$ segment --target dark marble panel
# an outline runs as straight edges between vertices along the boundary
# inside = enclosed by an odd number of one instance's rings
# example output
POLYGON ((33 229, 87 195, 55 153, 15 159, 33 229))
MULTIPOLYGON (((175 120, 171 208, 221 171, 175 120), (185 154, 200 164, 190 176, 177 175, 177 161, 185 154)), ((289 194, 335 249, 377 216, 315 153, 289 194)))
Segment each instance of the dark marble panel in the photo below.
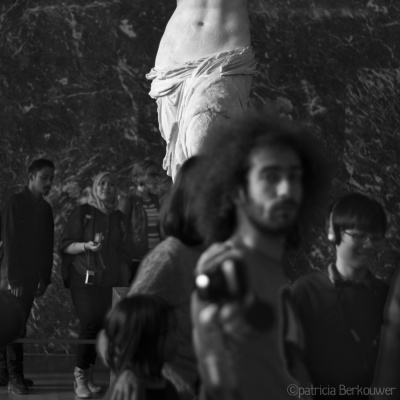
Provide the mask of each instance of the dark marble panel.
MULTIPOLYGON (((152 1, 136 0, 3 0, 0 5, 0 185, 0 202, 26 182, 26 167, 34 157, 44 156, 55 160, 58 168, 54 188, 49 197, 54 209, 57 240, 67 216, 85 194, 93 175, 100 170, 109 169, 116 173, 122 191, 129 186, 129 166, 139 157, 150 155, 160 161, 164 154, 164 145, 158 132, 155 102, 147 95, 150 85, 144 76, 152 67, 160 38, 175 6, 175 0, 152 1)), ((359 191, 377 198, 385 207, 390 217, 389 245, 373 268, 386 279, 400 260, 399 208, 400 120, 400 4, 394 0, 315 1, 307 0, 249 0, 253 44, 259 63, 251 95, 251 104, 256 107, 268 106, 291 118, 301 120, 316 130, 322 141, 322 148, 329 156, 333 172, 333 185, 330 200, 349 191, 359 191)), ((43 298, 37 301, 29 327, 30 336, 76 337, 78 327, 67 292, 62 286, 57 255, 54 266, 54 283, 43 298)), ((313 268, 324 268, 333 253, 325 238, 323 222, 327 205, 316 209, 316 219, 303 228, 303 247, 288 261, 288 275, 292 280, 313 268)), ((37 346, 31 351, 70 352, 69 347, 37 346)))
MULTIPOLYGON (((285 1, 277 2, 265 0, 251 3, 251 12, 253 41, 259 60, 259 76, 254 80, 252 101, 255 105, 266 104, 295 119, 300 119, 316 129, 323 143, 324 150, 329 156, 333 172, 333 184, 331 200, 350 191, 358 191, 376 198, 385 206, 390 218, 389 244, 374 268, 382 277, 388 278, 399 261, 399 219, 398 215, 400 135, 399 64, 400 59, 399 36, 400 5, 394 2, 370 1, 338 2, 285 1)), ((293 279, 313 268, 322 268, 333 259, 333 249, 328 245, 324 232, 324 216, 327 206, 316 211, 321 221, 304 230, 303 249, 288 261, 288 276, 293 279)))

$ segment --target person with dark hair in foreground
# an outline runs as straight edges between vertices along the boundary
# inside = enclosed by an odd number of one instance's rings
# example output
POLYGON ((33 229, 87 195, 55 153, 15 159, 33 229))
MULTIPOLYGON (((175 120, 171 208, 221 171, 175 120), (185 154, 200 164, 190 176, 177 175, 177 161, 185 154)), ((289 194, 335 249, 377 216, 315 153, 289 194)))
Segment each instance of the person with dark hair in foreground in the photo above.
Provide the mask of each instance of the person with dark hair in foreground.
POLYGON ((197 365, 192 342, 192 326, 190 316, 190 300, 193 287, 193 277, 195 266, 203 248, 202 241, 197 229, 197 217, 194 205, 198 190, 198 185, 195 179, 197 169, 201 167, 202 157, 194 156, 185 161, 178 173, 173 186, 164 203, 161 214, 161 227, 168 237, 148 254, 141 264, 136 278, 128 295, 131 296, 137 293, 147 293, 159 295, 175 309, 177 317, 177 333, 180 345, 175 359, 165 363, 164 373, 176 386, 182 400, 189 400, 195 398, 196 385, 198 378, 197 365))
POLYGON ((219 241, 203 253, 197 265, 196 290, 192 298, 192 316, 194 323, 194 340, 203 385, 201 398, 213 399, 274 400, 287 399, 290 386, 308 383, 308 376, 302 361, 302 333, 291 300, 290 288, 282 270, 282 263, 288 239, 301 216, 305 217, 321 196, 326 178, 326 165, 316 151, 321 147, 309 131, 298 123, 266 115, 249 115, 242 119, 219 129, 217 133, 207 138, 200 154, 206 158, 197 180, 202 184, 196 201, 201 233, 209 244, 219 241))
MULTIPOLYGON (((20 193, 12 195, 6 202, 1 214, 1 233, 4 255, 1 265, 1 288, 10 290, 11 294, 16 298, 24 313, 25 323, 19 337, 23 338, 26 334, 26 326, 35 297, 42 296, 51 282, 51 277, 53 264, 54 226, 52 209, 50 205, 44 198, 50 191, 54 177, 55 168, 53 163, 46 159, 38 159, 33 161, 28 170, 29 179, 28 184, 20 193)), ((33 382, 29 379, 24 378, 23 363, 23 343, 11 343, 0 348, 0 385, 8 385, 10 391, 17 394, 28 394, 28 386, 32 386, 33 382)))
POLYGON ((146 294, 137 294, 131 297, 123 299, 114 306, 107 315, 105 323, 105 328, 102 332, 103 340, 107 341, 107 348, 102 346, 102 357, 115 375, 115 379, 103 400, 180 400, 175 388, 169 380, 162 376, 162 369, 164 362, 172 360, 175 356, 178 344, 176 337, 176 318, 173 308, 165 301, 157 296, 146 294))
POLYGON ((359 193, 352 193, 340 198, 331 205, 328 215, 328 240, 335 246, 336 260, 328 266, 327 270, 313 273, 296 281, 294 285, 294 292, 297 309, 304 325, 306 345, 307 364, 313 383, 322 389, 314 394, 316 399, 334 398, 339 399, 368 398, 377 356, 380 332, 383 320, 383 311, 387 294, 387 285, 370 273, 369 267, 384 243, 384 238, 386 231, 386 217, 382 206, 374 200, 359 193))

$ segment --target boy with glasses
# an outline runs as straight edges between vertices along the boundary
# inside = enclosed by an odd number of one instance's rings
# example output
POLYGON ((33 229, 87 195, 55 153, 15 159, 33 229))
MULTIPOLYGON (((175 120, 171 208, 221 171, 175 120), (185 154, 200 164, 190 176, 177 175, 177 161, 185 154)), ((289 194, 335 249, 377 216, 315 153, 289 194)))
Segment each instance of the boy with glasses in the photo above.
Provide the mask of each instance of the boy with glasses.
POLYGON ((381 205, 373 199, 358 193, 351 193, 334 202, 330 209, 328 220, 328 240, 334 244, 336 252, 336 261, 328 266, 328 270, 315 273, 298 280, 294 285, 294 293, 297 307, 304 325, 307 363, 313 384, 322 389, 316 393, 315 399, 330 397, 340 399, 353 398, 368 398, 368 389, 371 385, 377 356, 380 331, 383 320, 383 311, 387 294, 387 286, 370 272, 369 267, 383 244, 387 226, 385 213, 381 205))

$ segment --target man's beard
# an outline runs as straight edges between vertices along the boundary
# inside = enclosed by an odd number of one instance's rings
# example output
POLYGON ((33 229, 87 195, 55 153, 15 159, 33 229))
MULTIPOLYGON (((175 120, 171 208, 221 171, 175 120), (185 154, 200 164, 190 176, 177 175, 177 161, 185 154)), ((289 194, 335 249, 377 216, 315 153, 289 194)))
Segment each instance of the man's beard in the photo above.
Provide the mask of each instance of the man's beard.
MULTIPOLYGON (((248 219, 253 226, 261 233, 269 235, 286 235, 292 231, 295 225, 297 220, 298 210, 298 206, 295 202, 291 200, 287 200, 288 203, 297 208, 296 212, 293 217, 289 218, 285 221, 280 222, 275 224, 272 219, 264 220, 262 216, 264 211, 262 207, 254 203, 252 200, 248 199, 247 203, 244 207, 244 211, 248 219)), ((274 208, 278 209, 281 204, 280 204, 272 208, 271 212, 274 213, 274 208)))
POLYGON ((48 195, 51 189, 51 187, 44 187, 42 191, 42 195, 46 196, 47 195, 48 195))

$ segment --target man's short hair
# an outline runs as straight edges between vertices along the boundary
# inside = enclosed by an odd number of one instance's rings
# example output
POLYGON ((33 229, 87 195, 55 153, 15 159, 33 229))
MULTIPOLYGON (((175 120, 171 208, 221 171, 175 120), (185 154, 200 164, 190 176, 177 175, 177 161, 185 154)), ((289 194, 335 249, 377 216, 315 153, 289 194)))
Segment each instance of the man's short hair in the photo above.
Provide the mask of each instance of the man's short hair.
POLYGON ((334 233, 334 242, 337 246, 341 241, 341 232, 351 229, 356 229, 368 232, 378 232, 384 234, 386 233, 387 225, 387 219, 384 209, 380 203, 369 197, 360 193, 350 193, 338 199, 330 206, 328 216, 327 225, 332 224, 332 228, 334 233))
POLYGON ((252 155, 259 149, 279 147, 292 149, 299 157, 302 163, 303 175, 303 199, 301 211, 302 216, 315 210, 330 180, 328 176, 328 164, 322 153, 321 145, 310 130, 300 123, 277 117, 267 113, 261 114, 251 113, 238 120, 231 120, 207 137, 201 150, 207 159, 205 163, 207 169, 203 170, 198 178, 199 191, 197 207, 199 211, 200 230, 208 245, 216 241, 224 241, 232 235, 236 225, 236 210, 235 199, 240 189, 247 189, 247 177, 251 164, 252 155))
POLYGON ((47 167, 54 169, 55 169, 54 163, 48 159, 40 158, 41 159, 37 159, 32 162, 28 169, 28 173, 34 175, 39 171, 47 167))
POLYGON ((136 185, 140 184, 144 182, 144 178, 147 172, 151 169, 155 169, 160 172, 160 164, 155 161, 151 159, 146 158, 137 162, 135 162, 132 168, 132 174, 131 172, 132 179, 136 185))

